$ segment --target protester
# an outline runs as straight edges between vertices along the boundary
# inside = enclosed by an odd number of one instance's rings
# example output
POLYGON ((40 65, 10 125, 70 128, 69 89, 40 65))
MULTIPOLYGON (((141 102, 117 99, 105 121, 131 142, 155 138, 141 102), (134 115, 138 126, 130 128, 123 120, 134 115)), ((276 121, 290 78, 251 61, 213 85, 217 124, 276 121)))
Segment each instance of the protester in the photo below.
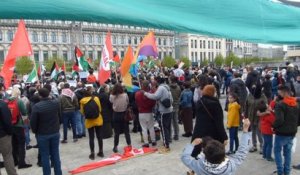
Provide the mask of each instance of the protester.
POLYGON ((275 109, 275 120, 273 124, 273 127, 275 134, 274 150, 275 160, 277 167, 277 175, 284 175, 282 174, 289 175, 291 172, 291 151, 293 144, 293 140, 297 132, 299 111, 299 108, 295 98, 290 96, 290 90, 288 86, 278 86, 278 98, 280 101, 276 104, 275 109), (283 157, 284 155, 284 163, 282 157, 282 152, 284 152, 283 157))
POLYGON ((126 111, 128 108, 129 104, 129 100, 128 96, 124 91, 123 86, 122 88, 121 84, 116 84, 113 88, 112 92, 109 99, 113 106, 113 118, 114 138, 114 143, 113 152, 117 153, 118 151, 119 140, 119 136, 123 130, 126 140, 128 147, 126 148, 131 149, 131 140, 129 130, 129 125, 128 121, 125 121, 125 115, 126 111))
POLYGON ((74 92, 70 89, 70 85, 67 83, 65 83, 61 93, 60 100, 61 107, 63 118, 63 141, 62 139, 61 143, 67 143, 67 135, 69 123, 70 121, 73 133, 73 142, 77 142, 78 141, 76 131, 76 118, 75 111, 78 107, 78 100, 74 92))
POLYGON ((181 89, 178 84, 178 80, 177 77, 173 76, 171 76, 170 79, 171 84, 170 85, 170 89, 172 96, 173 100, 172 107, 173 105, 172 120, 171 135, 172 137, 172 127, 174 131, 173 138, 175 141, 179 139, 179 126, 178 124, 179 120, 178 116, 179 110, 179 103, 181 91, 181 89))
POLYGON ((87 82, 88 84, 92 84, 95 85, 97 81, 97 80, 94 74, 93 75, 94 71, 95 70, 91 69, 87 72, 89 72, 89 74, 87 78, 87 82))
POLYGON ((224 145, 217 140, 205 138, 204 137, 196 138, 192 141, 192 143, 187 145, 184 150, 181 157, 182 162, 189 168, 193 170, 198 175, 204 174, 223 175, 230 175, 236 172, 238 167, 242 164, 245 159, 249 149, 249 145, 250 133, 248 132, 250 124, 250 122, 248 119, 244 119, 243 129, 243 133, 241 137, 241 143, 236 153, 227 157, 226 157, 224 145), (191 155, 196 146, 200 146, 203 150, 201 155, 196 159, 191 155))
POLYGON ((300 97, 300 75, 299 73, 296 77, 296 81, 293 82, 293 93, 295 97, 300 97))
MULTIPOLYGON (((12 141, 11 143, 13 131, 11 120, 11 114, 9 109, 6 103, 2 100, 0 100, 0 152, 2 155, 4 162, 4 166, 8 175, 17 175, 17 173, 15 167, 14 160, 12 154, 12 141)), ((0 93, 0 99, 2 99, 2 93, 0 93)))
MULTIPOLYGON (((214 98, 215 92, 215 87, 212 85, 207 85, 203 88, 202 93, 202 95, 201 99, 197 102, 196 116, 196 120, 193 133, 192 140, 196 138, 201 138, 209 136, 210 137, 220 142, 221 143, 226 145, 228 142, 228 138, 225 130, 224 123, 223 110, 219 101, 215 96, 214 98)), ((201 146, 195 146, 194 150, 193 151, 191 156, 196 157, 200 154, 201 150, 201 146)))
POLYGON ((271 102, 272 98, 272 81, 270 79, 271 77, 268 73, 266 76, 265 74, 265 79, 263 83, 262 84, 262 89, 264 94, 268 100, 268 102, 271 102))
POLYGON ((273 157, 272 159, 273 141, 273 134, 272 127, 273 123, 275 120, 274 109, 275 105, 275 101, 271 101, 269 106, 263 102, 260 104, 258 109, 257 114, 260 118, 260 129, 263 136, 263 158, 267 160, 268 161, 274 161, 273 157))
MULTIPOLYGON (((81 138, 86 136, 85 119, 81 112, 80 111, 79 107, 78 110, 77 108, 75 112, 76 118, 76 130, 77 138, 81 138)), ((84 90, 83 87, 84 86, 82 82, 78 82, 77 85, 77 87, 75 91, 74 92, 78 100, 79 103, 80 101, 84 96, 83 93, 84 90)), ((80 105, 81 104, 78 104, 78 108, 80 105)))
POLYGON ((238 96, 236 94, 232 93, 230 93, 228 98, 229 102, 228 108, 228 112, 227 117, 228 115, 227 124, 227 128, 229 129, 230 145, 230 149, 227 153, 228 155, 233 154, 238 150, 239 145, 238 132, 238 128, 240 124, 240 109, 241 107, 238 100, 238 96), (234 148, 234 144, 235 146, 235 151, 234 148))
POLYGON ((145 147, 149 147, 149 146, 151 142, 152 146, 156 146, 156 141, 154 129, 154 123, 155 125, 154 117, 152 112, 154 107, 156 103, 154 100, 151 100, 144 96, 144 94, 142 91, 151 93, 149 83, 146 79, 142 83, 142 90, 137 92, 135 95, 135 100, 138 108, 139 114, 139 119, 142 129, 142 133, 145 144, 142 146, 145 147), (148 132, 149 131, 151 141, 150 139, 148 143, 147 144, 148 136, 148 132))
POLYGON ((90 153, 89 158, 92 160, 96 159, 95 158, 95 145, 94 143, 95 133, 98 141, 99 151, 97 155, 100 157, 104 157, 103 150, 102 130, 103 120, 101 113, 101 109, 102 110, 99 98, 93 95, 93 87, 90 86, 86 88, 88 89, 83 91, 84 99, 83 97, 80 101, 80 109, 81 113, 85 116, 86 120, 85 119, 86 128, 88 129, 89 137, 89 143, 91 155, 90 153))
POLYGON ((171 138, 171 126, 173 107, 172 105, 173 101, 172 94, 171 94, 169 86, 165 83, 165 79, 163 77, 159 76, 155 78, 157 79, 156 80, 159 85, 159 86, 155 93, 154 94, 146 92, 145 91, 145 96, 150 99, 157 100, 158 102, 158 110, 160 114, 159 124, 160 124, 164 147, 163 147, 158 151, 161 153, 169 153, 170 151, 170 146, 169 146, 171 138))
POLYGON ((181 136, 186 137, 190 137, 192 136, 193 128, 193 113, 192 106, 193 98, 193 94, 190 88, 191 84, 188 81, 184 83, 184 85, 185 89, 182 92, 180 96, 180 103, 181 119, 183 123, 185 133, 181 136))
POLYGON ((54 171, 55 175, 62 175, 61 164, 59 150, 59 140, 60 136, 59 132, 61 117, 61 112, 59 102, 56 100, 50 99, 49 96, 50 92, 45 88, 38 89, 39 96, 41 97, 41 101, 37 103, 33 106, 30 123, 32 128, 33 133, 37 134, 37 139, 40 155, 41 153, 41 159, 43 170, 43 175, 50 175, 51 171, 49 157, 51 157, 51 160, 54 166, 54 171))

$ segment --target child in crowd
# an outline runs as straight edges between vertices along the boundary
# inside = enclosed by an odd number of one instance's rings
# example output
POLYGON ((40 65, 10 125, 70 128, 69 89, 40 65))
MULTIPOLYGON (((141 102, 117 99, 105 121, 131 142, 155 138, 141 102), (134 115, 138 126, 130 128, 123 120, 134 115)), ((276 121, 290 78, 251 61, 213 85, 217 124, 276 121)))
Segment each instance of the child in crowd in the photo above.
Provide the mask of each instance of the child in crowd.
POLYGON ((260 106, 260 107, 257 112, 257 114, 260 118, 260 129, 263 136, 263 158, 267 160, 268 161, 274 161, 274 160, 271 155, 272 155, 273 143, 273 136, 272 125, 275 120, 274 110, 275 104, 275 100, 271 101, 269 106, 263 102, 262 103, 260 106))
POLYGON ((228 98, 229 103, 228 106, 228 113, 227 128, 229 129, 230 143, 230 149, 227 153, 228 155, 230 154, 234 154, 236 150, 237 150, 239 146, 238 131, 239 126, 240 122, 240 109, 241 107, 238 102, 238 97, 236 94, 232 93, 231 93, 228 98), (235 143, 235 151, 233 148, 235 143))

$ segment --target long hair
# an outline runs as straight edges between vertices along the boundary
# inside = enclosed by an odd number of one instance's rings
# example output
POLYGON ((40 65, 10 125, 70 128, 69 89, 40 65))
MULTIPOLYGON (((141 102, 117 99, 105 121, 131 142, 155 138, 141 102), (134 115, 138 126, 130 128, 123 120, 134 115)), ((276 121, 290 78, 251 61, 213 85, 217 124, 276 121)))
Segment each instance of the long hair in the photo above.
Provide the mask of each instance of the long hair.
POLYGON ((125 92, 124 91, 124 90, 121 84, 119 83, 118 83, 115 85, 114 86, 112 90, 112 95, 118 96, 119 95, 125 92))

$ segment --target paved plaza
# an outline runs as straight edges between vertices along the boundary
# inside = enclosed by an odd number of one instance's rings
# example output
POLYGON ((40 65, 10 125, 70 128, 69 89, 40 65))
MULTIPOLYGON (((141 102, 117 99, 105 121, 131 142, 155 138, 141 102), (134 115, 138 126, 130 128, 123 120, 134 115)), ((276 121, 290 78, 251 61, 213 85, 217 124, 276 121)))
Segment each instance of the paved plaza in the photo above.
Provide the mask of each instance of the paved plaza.
MULTIPOLYGON (((163 155, 156 153, 132 159, 109 166, 82 173, 80 174, 89 175, 185 175, 188 169, 180 162, 180 155, 186 143, 190 142, 190 138, 186 138, 180 137, 180 140, 172 143, 171 148, 171 153, 163 155)), ((90 153, 89 150, 88 138, 84 138, 75 143, 70 140, 67 144, 60 145, 60 151, 62 166, 63 175, 69 175, 68 171, 78 167, 91 161, 88 157, 90 153)), ((268 162, 263 160, 261 155, 258 153, 249 153, 246 160, 238 170, 237 175, 270 175, 274 171, 276 167, 274 162, 268 162)), ((37 149, 32 149, 27 152, 26 159, 28 163, 32 163, 34 167, 22 170, 18 170, 19 175, 42 175, 42 168, 40 168, 36 165, 37 161, 37 149)), ((104 140, 104 153, 106 157, 112 155, 113 139, 111 138, 104 140)), ((131 133, 132 142, 134 147, 138 147, 141 146, 139 134, 131 133)), ((297 145, 296 151, 293 155, 293 159, 292 163, 295 164, 300 163, 300 147, 297 145)), ((126 144, 124 135, 121 134, 119 150, 126 144)), ((300 171, 293 170, 291 175, 299 175, 300 171)), ((33 135, 31 135, 33 145, 36 143, 33 135)), ((2 174, 6 175, 5 169, 1 169, 2 174)), ((69 139, 72 138, 71 131, 69 130, 69 139)), ((101 160, 102 158, 96 157, 95 161, 101 160)), ((298 134, 298 140, 300 140, 300 134, 298 134)), ((220 101, 224 103, 224 99, 220 101)), ((181 132, 183 129, 181 124, 181 126, 181 132)), ((159 141, 159 145, 163 144, 159 141)), ((95 150, 97 151, 97 146, 95 150)))

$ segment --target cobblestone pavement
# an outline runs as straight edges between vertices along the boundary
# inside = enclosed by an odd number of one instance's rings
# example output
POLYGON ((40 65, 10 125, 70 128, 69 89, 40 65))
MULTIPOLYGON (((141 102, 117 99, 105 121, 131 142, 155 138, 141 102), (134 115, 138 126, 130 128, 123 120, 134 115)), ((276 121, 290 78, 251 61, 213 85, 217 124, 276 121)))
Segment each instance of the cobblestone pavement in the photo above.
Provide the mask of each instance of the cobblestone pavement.
MULTIPOLYGON (((132 159, 113 165, 97 169, 88 172, 80 173, 86 175, 185 175, 188 169, 180 162, 180 155, 186 143, 190 142, 190 138, 186 138, 180 137, 180 140, 172 143, 171 147, 171 151, 169 154, 161 155, 157 153, 152 154, 132 159)), ((66 144, 60 145, 60 153, 61 157, 63 174, 65 175, 69 174, 68 171, 87 163, 91 162, 88 157, 89 151, 88 138, 83 138, 76 143, 70 142, 66 144)), ((237 175, 270 175, 276 169, 275 163, 264 161, 259 153, 249 153, 246 160, 238 170, 237 175)), ((18 170, 19 175, 42 175, 42 169, 37 166, 37 149, 32 149, 26 152, 26 159, 28 163, 32 163, 33 167, 28 169, 18 170)), ((104 141, 104 152, 105 156, 112 155, 113 139, 111 138, 104 141)), ((141 146, 139 134, 131 133, 133 146, 137 147, 141 146)), ((297 146, 296 151, 293 155, 293 159, 292 163, 295 164, 300 163, 300 146, 297 146)), ((125 145, 125 136, 121 134, 119 150, 125 145)), ((299 175, 300 171, 293 170, 291 175, 299 175)), ((5 169, 1 169, 2 174, 6 175, 5 169)), ((33 145, 35 143, 33 135, 31 135, 33 145)), ((69 137, 71 139, 71 131, 68 131, 69 137)), ((300 140, 300 134, 298 134, 298 140, 300 140)), ((95 161, 101 160, 99 157, 95 161)), ((160 146, 163 143, 159 142, 160 146)), ((182 131, 182 126, 180 126, 182 131)))

